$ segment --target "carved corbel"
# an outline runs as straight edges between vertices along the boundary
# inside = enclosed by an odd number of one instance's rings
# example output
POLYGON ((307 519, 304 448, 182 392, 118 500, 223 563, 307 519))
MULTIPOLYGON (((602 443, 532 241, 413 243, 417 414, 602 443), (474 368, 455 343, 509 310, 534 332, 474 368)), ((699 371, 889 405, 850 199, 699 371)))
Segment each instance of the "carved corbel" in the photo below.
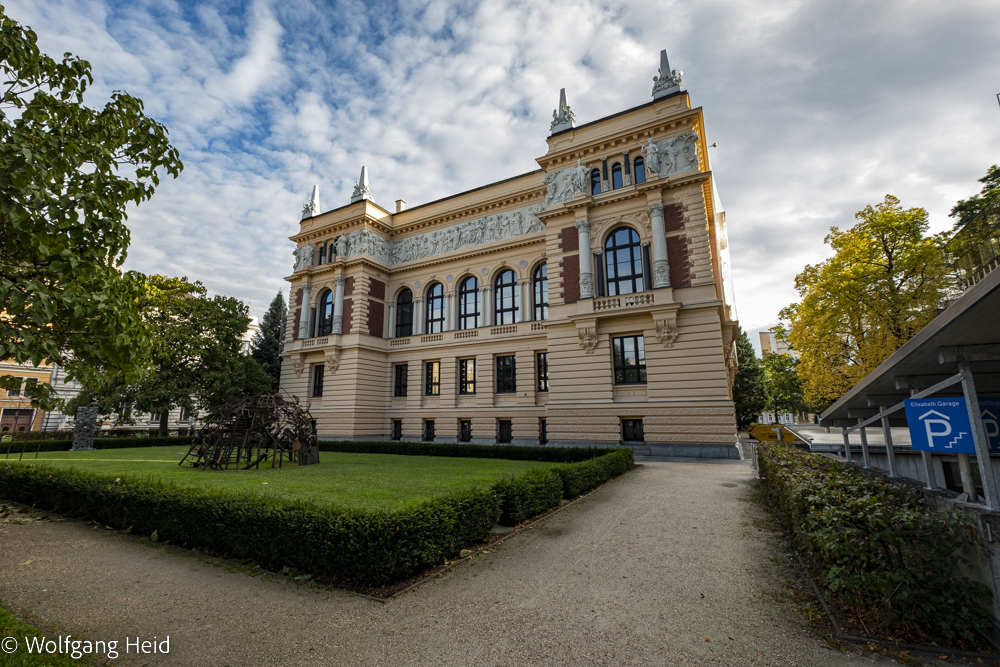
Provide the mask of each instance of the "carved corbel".
POLYGON ((331 374, 335 374, 339 368, 340 361, 339 363, 340 350, 336 350, 327 353, 325 357, 325 369, 331 374))
POLYGON ((578 322, 577 325, 579 343, 584 350, 586 354, 592 354, 597 347, 598 341, 596 330, 596 321, 591 320, 586 322, 578 322))
POLYGON ((671 348, 679 335, 677 321, 677 310, 666 311, 668 312, 653 313, 655 328, 655 336, 663 345, 667 349, 671 348))
POLYGON ((302 355, 296 355, 298 356, 293 356, 292 361, 293 369, 297 377, 301 377, 304 371, 305 364, 302 355))

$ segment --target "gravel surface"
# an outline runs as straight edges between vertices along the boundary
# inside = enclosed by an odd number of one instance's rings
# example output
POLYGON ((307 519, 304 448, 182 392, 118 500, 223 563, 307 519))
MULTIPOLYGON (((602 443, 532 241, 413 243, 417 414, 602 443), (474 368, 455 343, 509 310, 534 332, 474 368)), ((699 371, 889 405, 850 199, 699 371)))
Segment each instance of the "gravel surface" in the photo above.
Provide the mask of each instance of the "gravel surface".
POLYGON ((834 650, 810 634, 785 593, 782 546, 776 535, 759 528, 760 504, 749 501, 754 483, 746 463, 644 462, 641 466, 532 528, 508 539, 491 554, 463 563, 386 604, 265 574, 253 576, 211 558, 74 521, 46 521, 0 525, 0 605, 50 628, 59 628, 79 638, 117 640, 123 650, 126 637, 170 638, 169 653, 120 657, 114 665, 256 665, 824 665, 894 664, 887 660, 834 650))

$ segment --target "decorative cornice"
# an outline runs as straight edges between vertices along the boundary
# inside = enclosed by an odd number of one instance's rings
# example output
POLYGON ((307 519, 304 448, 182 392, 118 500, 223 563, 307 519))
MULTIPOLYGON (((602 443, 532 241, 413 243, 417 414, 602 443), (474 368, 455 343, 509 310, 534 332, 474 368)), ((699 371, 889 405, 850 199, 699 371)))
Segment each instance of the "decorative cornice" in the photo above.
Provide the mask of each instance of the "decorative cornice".
POLYGON ((619 134, 610 137, 606 135, 581 144, 574 144, 563 149, 553 151, 535 160, 547 173, 575 163, 577 159, 586 161, 622 153, 624 149, 631 149, 642 139, 652 136, 662 139, 679 129, 688 129, 686 124, 691 123, 691 130, 700 126, 701 106, 691 109, 684 109, 680 112, 667 118, 652 118, 619 134))

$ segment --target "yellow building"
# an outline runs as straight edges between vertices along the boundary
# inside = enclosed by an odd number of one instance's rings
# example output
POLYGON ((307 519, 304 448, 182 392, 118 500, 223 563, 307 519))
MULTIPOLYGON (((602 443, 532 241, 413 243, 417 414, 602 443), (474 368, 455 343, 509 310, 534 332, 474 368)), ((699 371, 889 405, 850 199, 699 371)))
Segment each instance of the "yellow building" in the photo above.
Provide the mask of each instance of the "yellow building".
POLYGON ((43 411, 32 408, 29 380, 45 383, 51 381, 51 366, 44 364, 36 367, 4 360, 0 365, 0 376, 12 376, 22 380, 20 389, 0 390, 0 432, 41 431, 44 415, 43 411))
POLYGON ((651 102, 578 126, 563 92, 538 170, 412 208, 399 200, 392 211, 373 201, 364 167, 350 204, 320 214, 318 188, 304 209, 298 233, 291 237, 297 245, 281 385, 312 411, 320 437, 365 440, 386 438, 451 442, 580 445, 626 443, 642 455, 739 457, 731 388, 736 368, 734 344, 737 329, 729 273, 725 220, 709 165, 702 110, 692 106, 663 52, 651 102))

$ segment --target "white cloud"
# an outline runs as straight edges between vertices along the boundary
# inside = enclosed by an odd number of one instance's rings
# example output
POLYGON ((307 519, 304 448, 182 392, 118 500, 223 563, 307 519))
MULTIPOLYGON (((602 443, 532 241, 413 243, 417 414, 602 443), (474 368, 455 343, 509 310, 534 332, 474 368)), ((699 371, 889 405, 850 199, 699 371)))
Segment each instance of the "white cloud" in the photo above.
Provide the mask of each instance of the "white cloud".
POLYGON ((647 101, 661 48, 669 48, 672 67, 682 70, 694 104, 705 108, 713 168, 727 212, 737 296, 743 327, 752 333, 774 323, 779 309, 794 300, 793 275, 828 255, 822 239, 830 225, 850 226, 856 211, 892 192, 907 206, 928 207, 935 231, 951 227, 947 214, 955 200, 978 191, 977 179, 999 158, 1000 23, 989 0, 922 3, 900 0, 872 3, 860 0, 657 2, 544 1, 454 2, 435 0, 391 6, 351 1, 328 4, 311 0, 191 3, 159 0, 6 0, 8 14, 37 30, 42 49, 55 56, 69 50, 92 62, 97 80, 88 100, 97 105, 114 89, 125 89, 145 100, 147 112, 167 125, 187 167, 178 181, 165 181, 153 199, 129 214, 134 237, 128 267, 202 279, 211 290, 249 300, 261 311, 284 282, 300 208, 314 182, 320 185, 324 209, 345 204, 362 164, 368 164, 377 201, 387 206, 398 197, 417 204, 537 168, 558 90, 564 86, 579 122, 586 122, 647 101))

